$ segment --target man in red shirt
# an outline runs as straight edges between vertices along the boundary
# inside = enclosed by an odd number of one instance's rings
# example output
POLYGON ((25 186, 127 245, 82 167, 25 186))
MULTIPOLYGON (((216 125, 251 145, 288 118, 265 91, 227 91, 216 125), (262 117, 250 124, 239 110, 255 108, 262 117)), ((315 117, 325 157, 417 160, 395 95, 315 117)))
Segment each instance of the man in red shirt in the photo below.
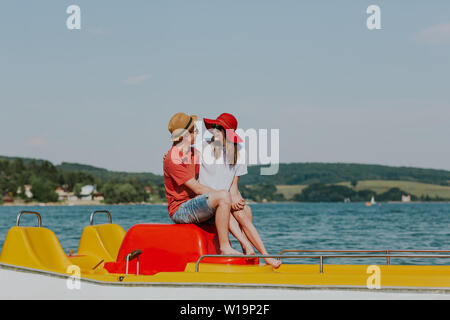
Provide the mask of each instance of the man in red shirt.
POLYGON ((164 158, 163 164, 164 170, 164 182, 168 204, 169 217, 176 223, 202 223, 214 217, 218 234, 219 244, 221 254, 242 254, 231 247, 229 239, 229 226, 231 206, 231 197, 228 191, 224 190, 214 190, 197 182, 200 161, 198 150, 191 147, 194 142, 197 131, 195 127, 197 116, 189 116, 184 113, 177 113, 170 119, 168 127, 173 145, 164 158))

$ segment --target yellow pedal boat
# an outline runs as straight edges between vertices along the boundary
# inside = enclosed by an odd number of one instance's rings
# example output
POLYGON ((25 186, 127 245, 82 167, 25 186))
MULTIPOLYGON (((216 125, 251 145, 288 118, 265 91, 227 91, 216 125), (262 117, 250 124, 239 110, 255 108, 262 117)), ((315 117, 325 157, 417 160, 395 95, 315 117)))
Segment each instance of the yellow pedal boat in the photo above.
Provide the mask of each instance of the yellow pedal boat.
POLYGON ((99 299, 305 299, 450 299, 450 265, 391 265, 391 261, 417 258, 424 259, 450 258, 447 250, 284 250, 277 255, 225 256, 217 254, 217 235, 213 226, 150 224, 137 224, 126 231, 119 225, 112 223, 111 215, 107 210, 93 212, 90 217, 90 224, 83 229, 77 252, 66 254, 52 231, 42 226, 40 213, 25 211, 18 213, 16 226, 9 228, 0 255, 0 298, 99 299), (347 265, 331 264, 336 258, 381 259, 386 262, 381 265, 347 265), (38 227, 20 226, 20 219, 23 214, 34 214, 38 220, 38 227), (284 263, 277 270, 260 262, 267 257, 282 259, 284 263), (96 213, 106 213, 110 219, 108 224, 93 224, 93 218, 96 213), (308 264, 291 264, 292 259, 307 259, 318 263, 308 264))

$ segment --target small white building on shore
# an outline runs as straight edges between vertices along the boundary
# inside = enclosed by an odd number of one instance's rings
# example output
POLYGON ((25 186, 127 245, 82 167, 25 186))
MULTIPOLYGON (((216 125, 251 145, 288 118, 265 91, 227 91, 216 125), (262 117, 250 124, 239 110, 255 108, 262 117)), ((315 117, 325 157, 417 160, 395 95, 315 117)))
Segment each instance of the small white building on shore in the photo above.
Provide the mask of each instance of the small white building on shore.
POLYGON ((94 186, 92 185, 86 185, 81 188, 80 196, 81 200, 88 201, 89 201, 93 199, 93 195, 95 192, 96 191, 94 186))
MULTIPOLYGON (((32 186, 30 185, 24 185, 23 188, 24 186, 24 191, 26 198, 31 199, 33 197, 33 193, 31 192, 32 186)), ((22 192, 22 188, 19 187, 16 193, 19 194, 23 193, 22 192)))
POLYGON ((404 202, 411 202, 411 196, 409 195, 402 195, 402 197, 401 201, 404 202))

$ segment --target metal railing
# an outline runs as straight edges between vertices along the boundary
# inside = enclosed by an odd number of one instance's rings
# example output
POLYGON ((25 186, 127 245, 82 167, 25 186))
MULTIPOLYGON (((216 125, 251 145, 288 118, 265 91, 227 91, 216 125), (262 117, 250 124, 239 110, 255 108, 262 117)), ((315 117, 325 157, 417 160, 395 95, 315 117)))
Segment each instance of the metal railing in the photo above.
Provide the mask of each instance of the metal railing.
MULTIPOLYGON (((319 267, 320 273, 323 273, 324 260, 332 258, 390 258, 416 258, 420 259, 425 258, 450 258, 450 255, 392 255, 388 254, 384 255, 285 255, 281 254, 277 255, 224 255, 216 254, 212 255, 203 255, 196 261, 195 272, 199 272, 200 261, 207 257, 215 258, 213 257, 220 258, 266 258, 289 259, 319 259, 319 267)), ((318 251, 310 250, 284 250, 281 252, 321 252, 319 251, 328 252, 372 252, 421 252, 434 252, 445 253, 450 251, 444 250, 370 250, 316 250, 318 251)))
POLYGON ((125 259, 126 263, 126 276, 128 276, 129 266, 129 262, 135 259, 137 259, 136 266, 136 275, 139 275, 139 257, 142 253, 142 250, 138 249, 135 250, 126 255, 125 259))
POLYGON ((40 214, 38 212, 30 211, 22 211, 18 214, 16 222, 16 226, 20 226, 20 219, 23 214, 33 214, 37 216, 38 222, 38 227, 42 227, 42 220, 40 214))
POLYGON ((90 216, 90 225, 94 225, 93 224, 94 215, 97 213, 106 213, 108 216, 109 223, 112 224, 112 218, 110 212, 106 210, 98 210, 93 212, 92 212, 90 216))
MULTIPOLYGON (((204 255, 200 256, 196 263, 195 272, 199 272, 199 266, 202 259, 210 257, 213 258, 248 258, 246 259, 253 258, 279 258, 277 259, 284 258, 290 258, 307 257, 302 255, 297 256, 289 255, 237 255, 228 255, 214 254, 210 254, 208 255, 204 255)), ((317 256, 309 256, 309 258, 314 258, 317 256)))
MULTIPOLYGON (((298 253, 385 253, 387 257, 386 258, 386 264, 390 266, 390 261, 391 253, 450 253, 450 250, 408 250, 410 249, 402 250, 324 250, 320 249, 318 250, 283 250, 278 254, 282 255, 289 252, 298 253)), ((352 257, 349 255, 345 257, 352 257)))

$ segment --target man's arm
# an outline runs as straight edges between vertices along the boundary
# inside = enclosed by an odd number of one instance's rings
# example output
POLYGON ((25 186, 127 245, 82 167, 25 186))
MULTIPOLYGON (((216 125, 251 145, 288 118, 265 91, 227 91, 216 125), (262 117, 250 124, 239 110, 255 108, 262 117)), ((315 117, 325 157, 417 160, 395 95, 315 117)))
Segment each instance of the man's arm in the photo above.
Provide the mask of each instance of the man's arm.
POLYGON ((201 184, 194 178, 193 178, 184 183, 184 185, 185 185, 195 193, 195 194, 200 195, 213 191, 215 191, 211 188, 201 184))

